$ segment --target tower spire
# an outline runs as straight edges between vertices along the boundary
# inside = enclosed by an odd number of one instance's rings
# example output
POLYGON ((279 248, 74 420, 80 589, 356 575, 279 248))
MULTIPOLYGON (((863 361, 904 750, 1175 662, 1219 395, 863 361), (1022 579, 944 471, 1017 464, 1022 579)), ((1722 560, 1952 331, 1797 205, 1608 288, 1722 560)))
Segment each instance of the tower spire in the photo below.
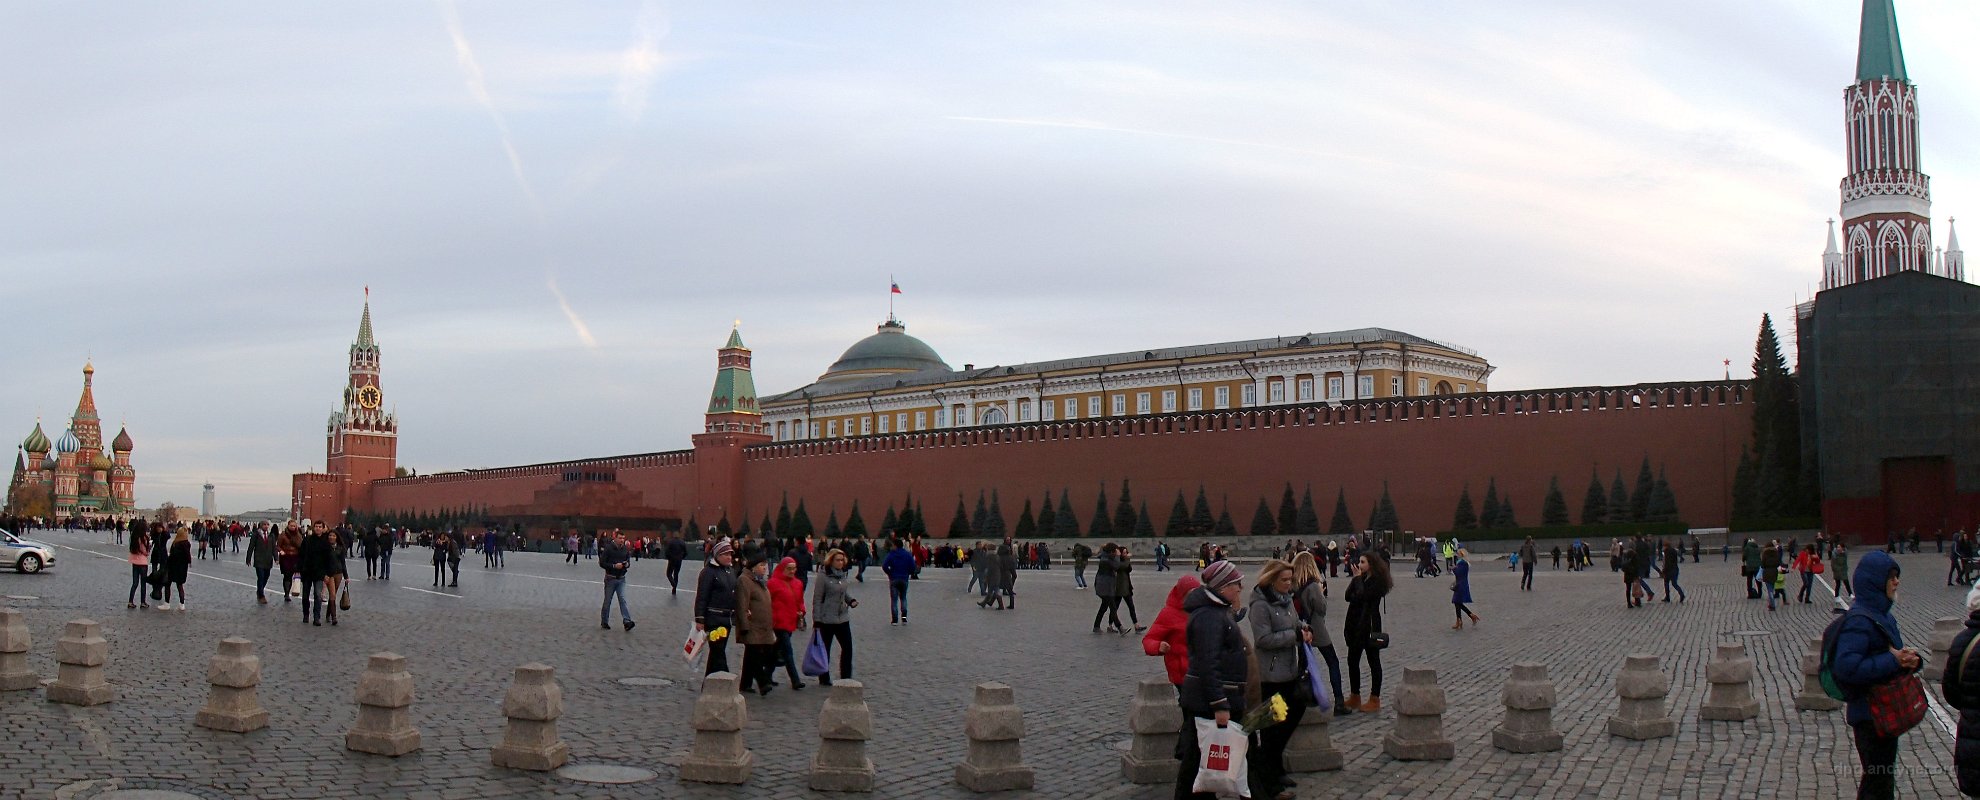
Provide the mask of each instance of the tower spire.
POLYGON ((1908 81, 1904 62, 1893 0, 1865 0, 1862 8, 1857 73, 1857 81, 1880 80, 1908 81))
POLYGON ((369 290, 367 285, 364 290, 365 298, 359 331, 356 346, 362 348, 375 347, 369 306, 369 290))

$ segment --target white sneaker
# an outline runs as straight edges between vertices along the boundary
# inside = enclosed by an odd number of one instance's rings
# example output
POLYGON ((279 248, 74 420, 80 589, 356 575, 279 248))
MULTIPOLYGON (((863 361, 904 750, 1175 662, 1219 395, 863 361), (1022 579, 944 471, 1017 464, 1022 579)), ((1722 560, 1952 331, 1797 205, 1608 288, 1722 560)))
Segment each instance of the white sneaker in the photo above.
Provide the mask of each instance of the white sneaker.
POLYGON ((183 612, 187 610, 187 607, 185 603, 182 602, 177 605, 176 610, 180 612, 183 612))

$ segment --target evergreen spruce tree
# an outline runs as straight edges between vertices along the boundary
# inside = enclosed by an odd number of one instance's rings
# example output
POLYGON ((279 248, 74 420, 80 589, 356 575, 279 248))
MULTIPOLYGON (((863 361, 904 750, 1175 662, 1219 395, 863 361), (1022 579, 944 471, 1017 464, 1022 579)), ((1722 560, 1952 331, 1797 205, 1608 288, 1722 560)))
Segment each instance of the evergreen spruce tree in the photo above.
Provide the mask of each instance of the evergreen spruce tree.
POLYGON ((1131 501, 1131 496, 1128 481, 1124 478, 1122 486, 1122 493, 1116 505, 1113 521, 1114 536, 1131 536, 1136 522, 1136 513, 1135 508, 1131 501))
POLYGON ((1515 529, 1519 526, 1509 493, 1502 500, 1500 511, 1500 528, 1515 529))
POLYGON ((1179 489, 1175 501, 1170 511, 1164 530, 1164 536, 1171 538, 1180 538, 1188 535, 1189 517, 1188 506, 1181 491, 1179 489))
POLYGON ((1086 534, 1092 538, 1106 538, 1114 535, 1114 529, 1110 519, 1110 510, 1106 501, 1104 484, 1102 483, 1096 503, 1096 510, 1086 534))
POLYGON ((1303 491, 1296 518, 1294 532, 1296 537, 1310 545, 1318 541, 1320 534, 1319 522, 1311 494, 1310 484, 1303 491))
POLYGON ((1036 523, 1032 509, 1031 502, 1027 497, 1013 532, 1014 537, 1021 540, 1028 540, 1036 537, 1036 523))
POLYGON ((792 516, 790 533, 792 537, 803 539, 812 536, 815 530, 806 510, 805 502, 801 499, 792 516))
POLYGON ((1797 516, 1814 512, 1814 494, 1805 491, 1795 381, 1787 366, 1769 315, 1763 315, 1753 362, 1753 400, 1754 512, 1763 517, 1797 516))
POLYGON ((1075 513, 1070 504, 1068 490, 1062 488, 1062 492, 1058 508, 1054 516, 1054 535, 1059 538, 1075 538, 1081 535, 1075 513))
POLYGON ((880 529, 882 537, 891 537, 900 532, 898 527, 900 520, 893 505, 890 504, 882 519, 880 529))
POLYGON ((717 533, 719 537, 729 537, 733 535, 733 530, 728 516, 725 513, 720 519, 717 526, 717 533))
POLYGON ((917 538, 925 538, 927 535, 926 518, 921 506, 917 500, 913 516, 911 531, 917 538))
POLYGON ((959 493, 954 516, 949 526, 948 537, 953 540, 962 541, 971 539, 973 531, 962 497, 959 493))
POLYGON ((1051 537, 1056 535, 1056 510, 1048 489, 1041 499, 1039 512, 1036 518, 1035 529, 1039 537, 1051 537))
POLYGON ((1328 533, 1332 536, 1344 536, 1353 534, 1355 530, 1345 502, 1344 486, 1337 491, 1337 502, 1329 523, 1328 533))
POLYGON ((792 529, 793 517, 788 501, 788 496, 786 492, 781 500, 775 523, 775 531, 780 538, 790 538, 794 535, 792 529))
POLYGON ((1208 533, 1215 527, 1216 519, 1207 500, 1205 487, 1199 483, 1199 491, 1193 505, 1189 521, 1189 531, 1191 535, 1203 535, 1208 533))
POLYGON ((1001 511, 1001 504, 992 490, 992 500, 989 507, 989 514, 986 521, 985 533, 990 540, 1001 542, 1007 535, 1007 529, 1004 517, 1001 511))
POLYGON ((1622 474, 1618 467, 1610 489, 1606 519, 1611 523, 1621 523, 1630 521, 1628 492, 1623 481, 1622 474))
POLYGON ((1234 537, 1238 534, 1227 507, 1220 514, 1213 525, 1212 534, 1218 537, 1234 537))
POLYGON ((1488 488, 1483 503, 1480 519, 1480 527, 1488 529, 1501 527, 1501 504, 1499 494, 1496 488, 1496 479, 1488 479, 1488 488))
POLYGON ((1756 468, 1750 450, 1743 447, 1736 469, 1732 489, 1732 516, 1734 520, 1747 520, 1757 517, 1756 492, 1756 468))
POLYGON ((1638 522, 1646 521, 1649 512, 1650 496, 1654 491, 1655 479, 1646 454, 1642 461, 1634 491, 1630 498, 1630 520, 1638 522))
POLYGON ((747 517, 745 516, 741 527, 737 533, 738 537, 742 539, 747 539, 751 537, 754 532, 747 517))
POLYGON ((978 539, 986 538, 989 515, 987 496, 985 492, 979 489, 979 499, 974 512, 970 519, 972 536, 978 539))
POLYGON ((1137 519, 1134 531, 1135 536, 1141 538, 1153 538, 1155 534, 1153 524, 1145 500, 1138 507, 1137 519))
POLYGON ((1261 497, 1248 530, 1248 535, 1255 537, 1272 537, 1275 533, 1276 524, 1273 513, 1265 499, 1261 497))
MULTIPOLYGON (((774 524, 773 519, 769 512, 766 510, 757 532, 766 537, 770 537, 774 535, 774 524)), ((782 540, 783 536, 776 536, 775 538, 782 540)))
POLYGON ((1377 508, 1381 518, 1382 525, 1375 529, 1396 532, 1401 530, 1399 515, 1393 503, 1387 482, 1384 481, 1382 494, 1377 508))
POLYGON ((864 538, 868 536, 869 532, 863 520, 857 499, 852 505, 843 533, 850 538, 864 538))
POLYGON ((1606 494, 1596 471, 1591 468, 1591 482, 1585 495, 1583 507, 1581 513, 1581 525, 1596 525, 1605 522, 1607 507, 1606 494))
MULTIPOLYGON (((684 538, 691 540, 699 540, 703 534, 703 530, 698 523, 694 515, 692 513, 685 524, 684 538)), ((573 526, 570 530, 576 530, 573 526)))
POLYGON ((1278 534, 1287 537, 1296 536, 1298 513, 1297 501, 1289 481, 1285 486, 1279 506, 1276 521, 1278 534))
POLYGON ((1667 479, 1664 468, 1660 465, 1658 475, 1649 506, 1649 514, 1652 521, 1665 522, 1679 522, 1679 517, 1674 494, 1667 479))
POLYGON ((1551 478, 1548 491, 1543 502, 1541 525, 1546 526, 1563 526, 1571 524, 1567 505, 1563 494, 1559 486, 1558 476, 1551 478))
POLYGON ((844 533, 841 527, 834 507, 828 511, 828 521, 822 535, 828 540, 837 540, 843 537, 844 533))
POLYGON ((1470 497, 1467 484, 1461 491, 1453 517, 1452 530, 1457 531, 1472 530, 1477 528, 1479 524, 1479 519, 1470 497))

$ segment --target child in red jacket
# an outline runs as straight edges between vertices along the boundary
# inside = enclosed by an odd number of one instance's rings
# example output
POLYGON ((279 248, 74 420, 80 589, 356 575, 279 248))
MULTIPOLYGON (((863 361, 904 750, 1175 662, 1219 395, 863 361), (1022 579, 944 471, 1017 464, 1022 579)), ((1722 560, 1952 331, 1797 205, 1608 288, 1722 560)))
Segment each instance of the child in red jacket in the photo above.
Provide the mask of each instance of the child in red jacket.
POLYGON ((1187 632, 1188 615, 1183 610, 1184 597, 1201 585, 1198 577, 1192 574, 1183 574, 1172 589, 1163 608, 1153 622, 1143 639, 1144 652, 1150 656, 1162 656, 1171 683, 1179 686, 1183 681, 1188 665, 1187 632))

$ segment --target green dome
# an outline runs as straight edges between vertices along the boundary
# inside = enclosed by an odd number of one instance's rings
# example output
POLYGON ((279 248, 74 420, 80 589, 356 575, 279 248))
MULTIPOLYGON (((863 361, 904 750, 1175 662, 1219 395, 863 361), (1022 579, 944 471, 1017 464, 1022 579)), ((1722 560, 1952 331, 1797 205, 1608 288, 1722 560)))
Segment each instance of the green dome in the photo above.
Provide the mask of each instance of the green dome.
POLYGON ((51 443, 42 430, 38 420, 34 429, 23 443, 23 448, 29 453, 47 453, 51 448, 51 443))
POLYGON ((891 319, 878 327, 876 333, 854 344, 820 377, 821 381, 886 374, 936 370, 947 371, 951 369, 930 346, 918 339, 906 334, 904 323, 891 319))

